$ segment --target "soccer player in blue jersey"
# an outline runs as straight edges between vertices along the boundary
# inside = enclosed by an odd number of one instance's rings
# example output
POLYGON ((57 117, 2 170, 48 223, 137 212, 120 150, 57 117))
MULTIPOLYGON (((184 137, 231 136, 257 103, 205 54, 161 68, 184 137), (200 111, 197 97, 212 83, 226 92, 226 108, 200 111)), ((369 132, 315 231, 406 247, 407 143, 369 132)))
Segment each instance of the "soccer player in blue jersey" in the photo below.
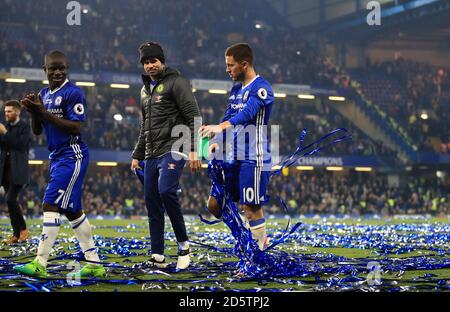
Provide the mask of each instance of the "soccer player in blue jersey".
MULTIPOLYGON (((225 53, 226 70, 233 81, 237 82, 231 90, 228 105, 225 116, 219 125, 202 126, 199 132, 202 137, 209 137, 216 136, 216 140, 220 140, 224 131, 230 132, 226 129, 232 128, 233 141, 233 160, 224 160, 225 182, 234 201, 239 200, 249 224, 253 239, 257 241, 259 247, 262 251, 267 245, 266 225, 262 206, 269 200, 266 194, 270 177, 271 163, 270 147, 267 137, 267 128, 274 99, 273 91, 270 84, 263 78, 256 74, 253 64, 253 52, 250 46, 244 42, 228 47, 225 53)), ((212 188, 208 204, 208 210, 220 219, 223 200, 212 188)), ((219 149, 221 144, 217 141, 210 146, 210 150, 219 149)))
POLYGON ((81 136, 82 125, 86 118, 85 112, 86 106, 85 96, 81 89, 70 82, 67 78, 68 63, 65 54, 54 49, 45 55, 44 70, 48 78, 49 86, 40 91, 37 97, 33 94, 27 95, 22 101, 23 105, 31 115, 33 133, 39 135, 44 129, 47 138, 50 155, 50 177, 43 201, 43 221, 42 232, 36 258, 28 264, 15 266, 15 270, 21 273, 37 277, 47 277, 46 267, 49 255, 57 237, 60 227, 60 218, 63 213, 70 222, 84 254, 86 260, 90 262, 77 272, 69 273, 74 277, 105 277, 105 269, 100 263, 93 239, 91 226, 82 209, 82 186, 89 160, 89 151, 81 136))

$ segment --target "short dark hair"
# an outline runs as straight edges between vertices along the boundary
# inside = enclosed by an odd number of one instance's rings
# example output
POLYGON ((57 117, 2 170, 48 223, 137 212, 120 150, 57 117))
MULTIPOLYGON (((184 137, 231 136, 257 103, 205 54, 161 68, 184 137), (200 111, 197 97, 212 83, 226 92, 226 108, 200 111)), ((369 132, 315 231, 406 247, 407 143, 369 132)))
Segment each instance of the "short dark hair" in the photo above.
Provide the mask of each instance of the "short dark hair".
POLYGON ((5 102, 4 107, 6 107, 11 106, 20 110, 21 108, 21 103, 20 105, 19 101, 15 100, 9 100, 5 102))
POLYGON ((238 62, 246 61, 251 65, 253 65, 254 54, 249 44, 245 43, 238 43, 231 46, 226 49, 225 56, 231 56, 238 62))
POLYGON ((66 63, 67 61, 67 59, 66 54, 59 50, 51 50, 45 54, 44 61, 46 63, 48 59, 48 58, 52 58, 59 57, 66 59, 66 63))

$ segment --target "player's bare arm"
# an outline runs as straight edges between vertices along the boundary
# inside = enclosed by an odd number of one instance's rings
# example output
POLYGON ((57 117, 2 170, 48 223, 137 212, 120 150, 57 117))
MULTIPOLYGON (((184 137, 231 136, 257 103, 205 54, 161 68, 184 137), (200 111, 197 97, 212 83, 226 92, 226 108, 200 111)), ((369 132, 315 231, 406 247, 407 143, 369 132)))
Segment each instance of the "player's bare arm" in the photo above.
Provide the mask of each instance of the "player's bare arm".
POLYGON ((218 125, 211 125, 203 126, 199 129, 199 133, 202 138, 207 137, 213 137, 214 135, 222 133, 225 129, 232 126, 230 122, 228 120, 223 122, 218 125))

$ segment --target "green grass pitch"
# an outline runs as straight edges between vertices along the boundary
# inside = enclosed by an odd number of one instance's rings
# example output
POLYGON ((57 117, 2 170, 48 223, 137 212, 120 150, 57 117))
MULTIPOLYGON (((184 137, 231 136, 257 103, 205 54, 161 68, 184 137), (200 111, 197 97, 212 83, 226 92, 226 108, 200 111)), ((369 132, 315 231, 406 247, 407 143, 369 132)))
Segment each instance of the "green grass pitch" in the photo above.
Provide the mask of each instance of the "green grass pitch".
MULTIPOLYGON (((50 291, 67 292, 78 292, 82 291, 101 292, 183 291, 206 290, 215 287, 224 290, 240 289, 245 290, 262 290, 315 291, 320 290, 314 282, 316 276, 290 278, 259 282, 250 280, 241 281, 233 278, 233 270, 220 268, 223 263, 234 262, 238 259, 223 253, 209 250, 191 243, 192 270, 180 272, 158 272, 151 270, 147 272, 110 268, 105 281, 100 280, 89 285, 79 286, 58 285, 51 287, 50 291)), ((91 220, 94 235, 100 239, 121 238, 142 240, 145 244, 145 248, 129 251, 138 253, 134 256, 126 256, 107 254, 106 262, 131 268, 135 264, 139 264, 148 259, 147 253, 150 246, 148 235, 148 228, 145 220, 91 220)), ((403 287, 424 287, 429 286, 432 291, 436 280, 446 280, 450 284, 450 268, 435 270, 417 270, 400 272, 383 272, 381 276, 383 283, 403 287), (422 278, 425 274, 433 274, 433 279, 422 278)), ((290 241, 278 247, 291 253, 316 254, 332 254, 345 257, 351 261, 358 259, 371 259, 375 260, 383 258, 375 249, 323 248, 300 245, 290 241)), ((11 261, 15 264, 31 261, 36 251, 37 240, 40 234, 41 220, 30 220, 28 224, 34 240, 31 242, 0 247, 0 263, 11 261)), ((197 217, 186 217, 190 240, 220 246, 233 247, 223 241, 206 241, 205 233, 221 233, 225 235, 231 231, 223 224, 209 225, 200 222, 197 217)), ((0 291, 31 291, 30 286, 25 284, 43 284, 42 280, 29 279, 15 274, 5 265, 0 265, 0 291)), ((351 219, 326 219, 331 223, 385 225, 404 223, 448 224, 448 219, 439 218, 424 220, 406 220, 384 219, 379 220, 351 219)), ((58 251, 64 251, 69 254, 74 254, 73 233, 67 221, 65 221, 58 236, 59 242, 51 259, 58 255, 58 251)), ((50 260, 48 281, 63 281, 70 270, 67 265, 71 260, 50 260)), ((397 255, 387 255, 392 258, 399 258, 423 256, 428 257, 450 257, 448 252, 443 256, 429 250, 418 250, 397 255)), ((268 219, 268 234, 285 229, 287 219, 268 219)), ((175 263, 177 250, 175 241, 171 235, 167 240, 166 254, 170 263, 175 263)), ((0 237, 3 241, 10 233, 9 219, 1 219, 0 224, 0 237)), ((301 218, 303 219, 292 219, 291 222, 316 223, 324 222, 323 220, 301 218)), ((166 219, 166 232, 172 232, 170 222, 166 219)), ((323 273, 320 277, 324 281, 332 276, 323 273)), ((446 246, 439 246, 449 251, 450 243, 446 246)))

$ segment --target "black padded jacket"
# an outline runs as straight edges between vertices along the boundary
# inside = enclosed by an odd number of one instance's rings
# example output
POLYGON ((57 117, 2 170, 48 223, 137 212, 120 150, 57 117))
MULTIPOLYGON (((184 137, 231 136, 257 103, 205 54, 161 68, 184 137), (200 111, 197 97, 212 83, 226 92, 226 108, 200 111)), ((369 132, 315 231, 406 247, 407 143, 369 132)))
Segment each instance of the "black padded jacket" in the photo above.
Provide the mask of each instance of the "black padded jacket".
MULTIPOLYGON (((144 85, 141 91, 140 102, 141 106, 142 116, 138 141, 132 154, 132 158, 140 160, 152 158, 157 158, 171 151, 173 143, 180 139, 179 137, 172 137, 172 129, 177 125, 185 125, 189 127, 191 136, 191 151, 193 151, 196 143, 196 137, 194 134, 194 117, 200 117, 200 113, 198 105, 193 93, 189 80, 181 75, 177 70, 168 67, 158 76, 156 85, 151 89, 150 85, 151 81, 150 77, 146 75, 142 75, 144 85)), ((181 147, 177 152, 187 153, 190 151, 183 151, 181 147)))

